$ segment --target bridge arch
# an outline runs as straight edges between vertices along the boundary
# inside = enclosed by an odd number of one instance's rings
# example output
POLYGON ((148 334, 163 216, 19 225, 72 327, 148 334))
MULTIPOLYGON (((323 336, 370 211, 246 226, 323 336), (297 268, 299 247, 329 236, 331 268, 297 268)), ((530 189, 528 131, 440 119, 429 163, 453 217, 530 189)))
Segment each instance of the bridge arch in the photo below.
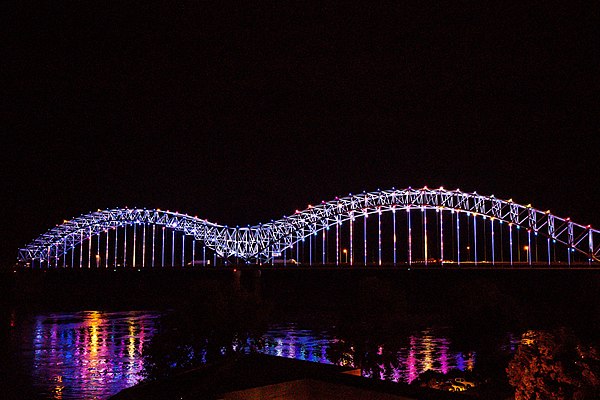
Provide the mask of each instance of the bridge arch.
POLYGON ((100 210, 68 220, 44 233, 19 251, 19 262, 29 262, 33 260, 46 260, 50 265, 50 260, 58 258, 87 240, 109 230, 139 224, 152 224, 168 228, 211 244, 217 253, 225 254, 227 249, 222 248, 223 242, 220 238, 225 237, 228 231, 227 227, 216 224, 194 217, 176 212, 164 211, 157 209, 114 209, 100 210))
POLYGON ((361 215, 368 215, 385 212, 395 212, 400 210, 423 209, 447 210, 487 218, 512 225, 519 229, 523 228, 567 246, 571 251, 583 254, 591 260, 600 261, 600 232, 589 225, 585 226, 574 222, 567 218, 558 217, 547 211, 538 210, 529 205, 520 205, 510 200, 503 200, 495 197, 463 192, 458 189, 450 191, 443 188, 435 189, 424 188, 416 189, 410 188, 403 189, 380 190, 342 197, 297 211, 292 215, 266 225, 265 228, 273 232, 268 245, 273 247, 276 254, 311 235, 353 219, 361 215))
POLYGON ((405 210, 410 215, 413 209, 421 209, 425 211, 433 209, 442 214, 447 211, 466 214, 491 220, 493 233, 493 220, 523 229, 567 246, 568 251, 583 254, 591 261, 600 261, 600 231, 554 215, 548 211, 537 210, 529 205, 521 205, 508 200, 455 190, 421 188, 415 189, 409 187, 405 189, 380 190, 342 197, 318 204, 271 222, 243 228, 231 228, 186 215, 167 211, 139 209, 116 209, 99 211, 66 221, 40 236, 19 251, 19 260, 24 263, 33 260, 49 260, 58 258, 84 241, 107 230, 137 224, 155 224, 180 232, 202 242, 222 258, 235 258, 250 260, 269 261, 311 236, 365 216, 405 210))

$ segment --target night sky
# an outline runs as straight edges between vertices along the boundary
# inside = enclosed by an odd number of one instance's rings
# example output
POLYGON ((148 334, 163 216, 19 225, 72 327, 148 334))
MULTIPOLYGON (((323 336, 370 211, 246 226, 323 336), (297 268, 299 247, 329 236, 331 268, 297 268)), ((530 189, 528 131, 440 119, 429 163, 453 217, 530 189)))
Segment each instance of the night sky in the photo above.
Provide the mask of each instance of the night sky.
POLYGON ((599 8, 587 9, 565 2, 560 6, 485 6, 475 2, 451 2, 455 8, 423 4, 387 6, 316 5, 290 8, 285 2, 256 6, 164 2, 161 6, 116 2, 80 3, 50 2, 34 10, 3 4, 3 70, 1 184, 3 210, 0 265, 13 264, 19 248, 57 223, 100 208, 143 207, 185 212, 222 224, 245 225, 275 219, 319 201, 365 190, 427 186, 476 191, 545 209, 583 224, 600 226, 599 151, 600 35, 599 8))

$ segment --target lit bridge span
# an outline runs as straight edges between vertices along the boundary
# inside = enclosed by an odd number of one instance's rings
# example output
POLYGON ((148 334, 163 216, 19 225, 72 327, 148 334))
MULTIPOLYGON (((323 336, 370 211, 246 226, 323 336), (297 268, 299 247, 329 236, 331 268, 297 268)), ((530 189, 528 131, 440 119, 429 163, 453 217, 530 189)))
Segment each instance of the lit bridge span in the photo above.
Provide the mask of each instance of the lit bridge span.
POLYGON ((600 261, 600 231, 535 208, 490 196, 425 187, 420 189, 382 190, 343 197, 313 205, 275 221, 246 227, 228 227, 176 212, 133 208, 100 210, 63 222, 40 236, 19 250, 19 265, 32 268, 109 268, 217 265, 234 262, 292 264, 379 265, 448 263, 461 264, 549 264, 596 263, 600 261))

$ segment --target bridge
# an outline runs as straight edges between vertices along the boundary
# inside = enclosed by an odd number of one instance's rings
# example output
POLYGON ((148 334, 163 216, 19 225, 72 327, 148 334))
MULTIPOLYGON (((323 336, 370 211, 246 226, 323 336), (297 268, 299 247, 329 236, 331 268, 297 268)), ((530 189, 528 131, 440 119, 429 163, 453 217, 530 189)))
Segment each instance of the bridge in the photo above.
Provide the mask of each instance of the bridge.
POLYGON ((213 266, 234 263, 300 264, 304 265, 331 264, 340 266, 365 265, 510 265, 597 264, 600 260, 600 231, 535 208, 490 196, 453 190, 409 187, 405 189, 380 190, 345 196, 313 205, 277 220, 246 227, 230 227, 176 212, 135 208, 98 210, 63 222, 41 235, 19 250, 18 259, 21 267, 34 269, 81 268, 149 268, 213 266))

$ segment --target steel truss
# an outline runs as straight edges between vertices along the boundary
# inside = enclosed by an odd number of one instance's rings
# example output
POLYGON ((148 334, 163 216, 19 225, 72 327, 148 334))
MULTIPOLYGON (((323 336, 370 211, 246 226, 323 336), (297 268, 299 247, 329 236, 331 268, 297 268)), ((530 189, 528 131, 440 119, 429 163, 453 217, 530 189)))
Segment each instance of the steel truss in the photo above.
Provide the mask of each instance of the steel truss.
POLYGON ((600 231, 573 222, 568 218, 560 218, 547 211, 540 211, 528 205, 524 206, 508 200, 455 190, 421 188, 417 189, 410 188, 404 189, 381 190, 343 197, 319 204, 272 222, 243 228, 230 228, 187 215, 169 211, 138 209, 123 209, 101 210, 66 221, 40 236, 19 251, 18 257, 20 262, 58 258, 89 238, 113 228, 137 224, 152 224, 164 226, 191 236, 216 252, 219 257, 266 261, 278 256, 285 250, 291 248, 298 242, 325 229, 365 215, 414 208, 449 210, 468 213, 493 219, 533 231, 565 245, 570 249, 586 255, 591 260, 600 262, 600 231))

